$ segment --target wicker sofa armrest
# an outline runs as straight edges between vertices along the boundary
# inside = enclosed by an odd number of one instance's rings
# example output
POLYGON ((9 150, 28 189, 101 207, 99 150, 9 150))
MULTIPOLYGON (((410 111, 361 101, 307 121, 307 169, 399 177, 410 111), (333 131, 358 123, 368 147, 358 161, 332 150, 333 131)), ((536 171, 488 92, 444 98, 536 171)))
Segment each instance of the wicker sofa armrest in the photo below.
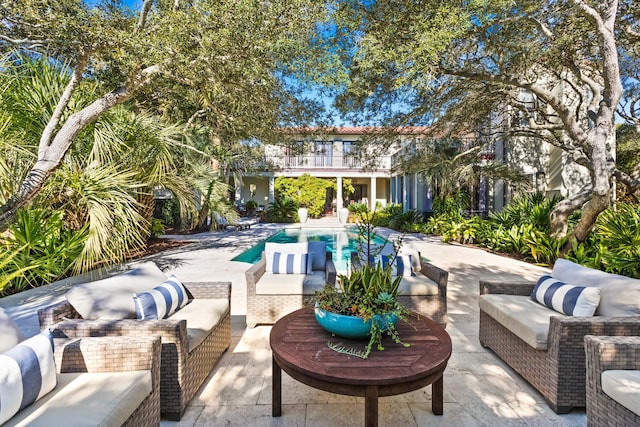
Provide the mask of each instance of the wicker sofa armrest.
POLYGON ((487 294, 498 294, 517 295, 530 296, 536 284, 535 282, 527 281, 517 281, 501 282, 480 280, 479 285, 480 295, 487 294))
POLYGON ((332 253, 329 251, 326 252, 326 257, 325 276, 326 284, 330 284, 334 287, 336 284, 337 271, 333 260, 332 253))
POLYGON ((420 273, 424 275, 434 282, 438 285, 438 295, 441 297, 446 297, 447 293, 448 275, 448 271, 440 268, 428 262, 421 260, 421 268, 420 273))
POLYGON ((640 370, 640 336, 600 336, 586 335, 584 341, 587 363, 590 372, 599 383, 600 375, 603 371, 610 370, 640 370))
POLYGON ((56 348, 54 353, 56 357, 56 365, 60 373, 80 372, 97 373, 144 370, 151 370, 154 386, 159 383, 161 341, 158 336, 140 336, 138 337, 87 337, 68 340, 56 340, 56 348))
POLYGON ((266 261, 264 255, 259 261, 247 270, 245 272, 245 276, 248 296, 256 296, 256 285, 260 279, 266 272, 266 261))
POLYGON ((231 298, 231 290, 232 282, 183 282, 183 284, 193 299, 227 299, 229 302, 231 298))
MULTIPOLYGON (((548 340, 548 349, 550 357, 560 360, 566 357, 570 357, 570 352, 566 349, 573 348, 583 352, 584 344, 584 339, 585 335, 626 336, 640 335, 640 317, 636 316, 630 317, 606 317, 602 316, 586 317, 574 317, 552 316, 550 322, 548 340)), ((568 359, 567 363, 572 363, 568 359)))
POLYGON ((168 319, 139 321, 135 319, 109 320, 98 320, 70 319, 57 324, 54 330, 54 337, 61 338, 104 337, 122 336, 131 337, 160 336, 162 340, 162 345, 170 344, 174 344, 178 352, 185 358, 188 351, 187 323, 185 319, 179 320, 168 319))
POLYGON ((81 318, 80 315, 66 299, 38 310, 38 315, 40 327, 41 329, 48 328, 66 319, 74 319, 81 318))

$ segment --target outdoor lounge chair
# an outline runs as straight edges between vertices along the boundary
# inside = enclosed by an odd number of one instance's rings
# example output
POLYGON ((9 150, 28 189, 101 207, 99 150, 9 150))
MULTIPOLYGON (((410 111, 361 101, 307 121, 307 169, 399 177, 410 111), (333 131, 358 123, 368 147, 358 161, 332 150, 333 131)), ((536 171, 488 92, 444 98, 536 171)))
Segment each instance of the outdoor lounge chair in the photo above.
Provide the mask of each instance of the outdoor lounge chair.
POLYGON ((638 390, 640 386, 640 337, 585 336, 587 388, 587 426, 596 426, 612 425, 619 426, 640 426, 640 402, 638 390))
POLYGON ((559 258, 554 266, 552 277, 568 283, 574 281, 582 286, 600 286, 602 296, 595 317, 563 315, 534 301, 530 298, 536 282, 496 282, 480 281, 479 307, 480 311, 479 338, 481 345, 490 349, 541 393, 553 411, 559 414, 571 412, 573 407, 586 407, 584 336, 589 335, 631 336, 640 334, 640 315, 629 315, 621 306, 627 303, 627 309, 632 312, 640 308, 640 301, 637 297, 640 287, 640 281, 584 267, 559 258))
POLYGON ((262 259, 245 272, 247 287, 247 311, 246 320, 248 328, 252 328, 259 324, 273 324, 281 317, 293 311, 303 307, 304 300, 312 296, 315 290, 320 290, 326 285, 335 286, 337 275, 331 252, 326 250, 326 242, 314 241, 316 242, 292 243, 279 243, 267 242, 262 259), (295 253, 314 254, 312 261, 312 272, 308 274, 290 274, 274 272, 272 263, 273 257, 276 252, 284 254, 295 253))
POLYGON ((132 338, 117 337, 85 338, 70 340, 55 340, 54 348, 49 338, 40 334, 20 342, 4 354, 3 375, 7 375, 8 381, 3 383, 3 411, 0 421, 4 426, 51 425, 87 426, 94 425, 112 426, 151 427, 160 425, 160 338, 156 336, 132 338), (12 395, 22 396, 20 400, 11 399, 12 395), (12 358, 14 363, 5 363, 12 358))
POLYGON ((229 221, 218 213, 214 211, 214 215, 216 223, 216 229, 222 231, 226 230, 230 228, 236 230, 248 229, 253 225, 258 223, 258 218, 241 218, 236 221, 229 221))

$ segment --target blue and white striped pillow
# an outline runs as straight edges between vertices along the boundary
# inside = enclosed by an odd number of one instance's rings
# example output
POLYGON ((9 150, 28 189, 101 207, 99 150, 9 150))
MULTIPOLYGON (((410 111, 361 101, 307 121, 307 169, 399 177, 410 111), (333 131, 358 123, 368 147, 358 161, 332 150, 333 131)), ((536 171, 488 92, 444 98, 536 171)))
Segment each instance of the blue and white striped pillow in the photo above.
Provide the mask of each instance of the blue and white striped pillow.
POLYGON ((273 252, 273 261, 271 267, 271 271, 275 274, 310 274, 312 265, 312 257, 310 257, 308 253, 289 253, 273 252))
POLYGON ((392 270, 392 276, 398 276, 407 277, 416 276, 412 269, 412 260, 411 255, 397 255, 394 260, 392 256, 385 255, 381 255, 376 258, 376 263, 381 263, 384 268, 390 265, 392 270))
POLYGON ((556 279, 549 275, 543 275, 538 281, 532 292, 531 297, 533 300, 565 315, 590 317, 594 315, 600 300, 600 289, 596 287, 586 287, 567 284, 556 279))
POLYGON ((51 333, 44 333, 32 337, 22 342, 0 355, 0 425, 8 420, 25 407, 36 401, 54 389, 56 385, 56 370, 53 353, 53 341, 51 333))
POLYGON ((162 319, 167 318, 177 310, 187 304, 188 300, 188 296, 184 287, 175 275, 171 275, 165 282, 151 290, 133 295, 137 319, 141 320, 162 319))

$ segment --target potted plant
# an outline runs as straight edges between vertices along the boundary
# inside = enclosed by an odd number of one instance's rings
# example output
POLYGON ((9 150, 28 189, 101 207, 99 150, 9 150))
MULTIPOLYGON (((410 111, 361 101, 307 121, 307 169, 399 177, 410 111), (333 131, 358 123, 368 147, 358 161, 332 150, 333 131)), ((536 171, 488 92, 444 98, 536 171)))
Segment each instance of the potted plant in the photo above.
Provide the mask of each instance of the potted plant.
POLYGON ((403 344, 396 330, 396 322, 406 320, 409 311, 398 302, 399 287, 402 277, 394 277, 392 266, 401 244, 401 239, 393 245, 394 249, 392 254, 382 258, 377 257, 382 247, 371 245, 376 234, 372 223, 375 213, 365 209, 357 213, 359 234, 361 242, 358 252, 361 262, 347 275, 339 274, 339 288, 328 286, 314 294, 313 299, 316 319, 323 328, 335 335, 349 339, 368 338, 368 342, 363 350, 348 348, 341 344, 329 342, 329 347, 336 351, 360 357, 367 358, 375 345, 378 350, 384 350, 382 342, 384 336, 389 336, 397 343, 403 344))
POLYGON ((254 215, 258 205, 256 201, 252 200, 248 200, 250 201, 247 201, 245 206, 247 211, 247 214, 250 216, 254 215))

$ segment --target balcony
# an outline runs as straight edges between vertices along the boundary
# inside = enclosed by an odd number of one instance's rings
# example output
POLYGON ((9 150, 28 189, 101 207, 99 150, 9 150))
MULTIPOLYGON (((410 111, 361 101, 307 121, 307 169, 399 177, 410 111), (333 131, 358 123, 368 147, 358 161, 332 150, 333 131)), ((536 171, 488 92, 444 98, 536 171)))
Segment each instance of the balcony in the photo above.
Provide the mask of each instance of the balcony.
POLYGON ((311 154, 309 155, 266 155, 266 162, 276 169, 285 170, 352 170, 354 169, 368 171, 386 171, 390 170, 391 164, 391 156, 381 156, 371 159, 364 159, 350 155, 346 156, 336 155, 311 154))

